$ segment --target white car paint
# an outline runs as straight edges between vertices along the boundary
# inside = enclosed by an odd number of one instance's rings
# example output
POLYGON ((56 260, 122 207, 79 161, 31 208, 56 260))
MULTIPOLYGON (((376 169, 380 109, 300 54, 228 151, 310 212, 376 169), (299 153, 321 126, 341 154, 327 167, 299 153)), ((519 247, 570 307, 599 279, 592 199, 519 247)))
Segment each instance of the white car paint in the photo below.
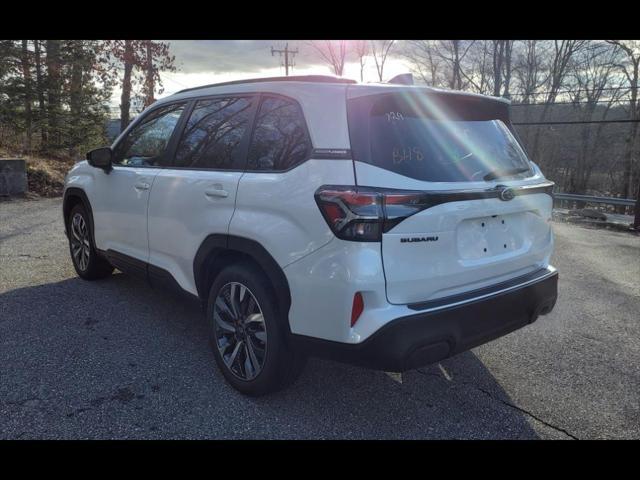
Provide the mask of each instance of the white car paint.
MULTIPOLYGON (((196 294, 193 266, 197 250, 208 234, 230 234, 255 240, 268 251, 286 275, 292 299, 288 322, 293 333, 345 343, 360 343, 395 318, 417 312, 408 308, 407 303, 430 300, 491 285, 541 267, 553 272, 549 260, 554 244, 550 226, 551 198, 544 194, 527 195, 508 202, 492 199, 448 203, 433 207, 409 217, 383 236, 382 242, 356 242, 337 239, 324 220, 313 195, 321 185, 361 185, 414 190, 460 190, 460 183, 423 182, 357 161, 312 158, 285 172, 242 172, 161 168, 114 167, 109 175, 80 161, 67 176, 66 188, 80 187, 86 194, 93 210, 96 246, 102 250, 111 249, 167 270, 184 290, 196 294), (363 292, 365 310, 352 328, 350 318, 354 292, 363 292), (438 236, 438 242, 400 244, 399 238, 413 234, 438 236), (485 231, 482 222, 492 227, 485 231)), ((348 86, 341 84, 316 84, 295 81, 249 83, 205 88, 176 94, 159 101, 155 105, 217 94, 269 92, 288 96, 301 104, 314 149, 350 149, 345 99, 349 97, 410 88, 394 86, 348 86)), ((500 183, 512 186, 540 184, 545 178, 536 166, 534 175, 522 181, 468 182, 463 188, 485 189, 500 183)), ((126 135, 126 131, 114 142, 114 146, 126 135)))
POLYGON ((162 170, 155 179, 150 199, 148 214, 149 248, 149 263, 168 271, 183 289, 193 294, 197 294, 194 276, 193 262, 198 249, 206 237, 213 233, 228 233, 229 224, 234 212, 237 188, 242 172, 228 171, 197 170, 167 168, 162 170))

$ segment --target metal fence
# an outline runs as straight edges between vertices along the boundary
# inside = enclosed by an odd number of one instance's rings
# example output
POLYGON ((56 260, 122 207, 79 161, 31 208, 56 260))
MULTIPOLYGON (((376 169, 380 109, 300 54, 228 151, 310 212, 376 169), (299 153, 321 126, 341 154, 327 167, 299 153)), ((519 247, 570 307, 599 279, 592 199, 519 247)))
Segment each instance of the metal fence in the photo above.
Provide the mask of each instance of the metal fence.
POLYGON ((583 207, 588 204, 598 204, 618 207, 617 209, 618 213, 625 213, 630 215, 634 215, 634 210, 638 201, 631 199, 612 197, 606 197, 570 194, 558 192, 553 194, 554 198, 554 206, 562 208, 568 208, 583 207))

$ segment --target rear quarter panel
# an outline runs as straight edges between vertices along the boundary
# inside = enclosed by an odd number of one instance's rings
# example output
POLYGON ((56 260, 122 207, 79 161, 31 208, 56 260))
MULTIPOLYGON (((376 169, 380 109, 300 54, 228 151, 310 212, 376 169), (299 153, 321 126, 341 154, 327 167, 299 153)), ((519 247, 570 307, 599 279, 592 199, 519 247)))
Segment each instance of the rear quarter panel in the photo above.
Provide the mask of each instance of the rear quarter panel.
POLYGON ((313 252, 333 239, 333 234, 326 223, 315 201, 314 194, 318 187, 325 184, 354 184, 352 160, 341 160, 311 159, 288 171, 277 173, 245 173, 240 180, 236 200, 236 209, 230 224, 229 234, 252 239, 260 243, 273 257, 282 268, 313 252))

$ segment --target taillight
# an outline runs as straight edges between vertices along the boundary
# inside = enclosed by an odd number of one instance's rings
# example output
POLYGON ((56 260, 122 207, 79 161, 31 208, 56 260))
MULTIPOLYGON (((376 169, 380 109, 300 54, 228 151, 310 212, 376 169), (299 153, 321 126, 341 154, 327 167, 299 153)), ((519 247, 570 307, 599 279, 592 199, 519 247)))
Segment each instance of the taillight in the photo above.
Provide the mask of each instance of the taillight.
POLYGON ((381 189, 369 187, 341 186, 322 186, 315 192, 315 199, 324 217, 334 234, 340 239, 355 241, 369 241, 376 242, 381 240, 382 233, 388 231, 406 218, 430 206, 429 198, 422 192, 407 192, 381 189))
POLYGON ((362 313, 364 309, 364 305, 363 298, 361 292, 356 292, 354 296, 353 301, 351 317, 351 327, 353 327, 362 313))

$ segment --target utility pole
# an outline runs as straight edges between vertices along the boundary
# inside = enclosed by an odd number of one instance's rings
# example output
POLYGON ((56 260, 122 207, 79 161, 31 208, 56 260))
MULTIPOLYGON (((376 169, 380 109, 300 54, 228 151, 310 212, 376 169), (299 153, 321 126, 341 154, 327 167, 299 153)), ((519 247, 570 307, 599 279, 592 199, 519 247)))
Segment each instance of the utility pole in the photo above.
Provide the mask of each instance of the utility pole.
POLYGON ((287 43, 284 49, 274 49, 272 45, 271 50, 272 57, 277 52, 282 59, 282 54, 284 54, 284 59, 285 73, 287 77, 289 74, 289 67, 293 67, 295 65, 294 60, 295 56, 298 52, 297 46, 294 50, 290 50, 287 43), (291 63, 289 57, 291 54, 291 63))

